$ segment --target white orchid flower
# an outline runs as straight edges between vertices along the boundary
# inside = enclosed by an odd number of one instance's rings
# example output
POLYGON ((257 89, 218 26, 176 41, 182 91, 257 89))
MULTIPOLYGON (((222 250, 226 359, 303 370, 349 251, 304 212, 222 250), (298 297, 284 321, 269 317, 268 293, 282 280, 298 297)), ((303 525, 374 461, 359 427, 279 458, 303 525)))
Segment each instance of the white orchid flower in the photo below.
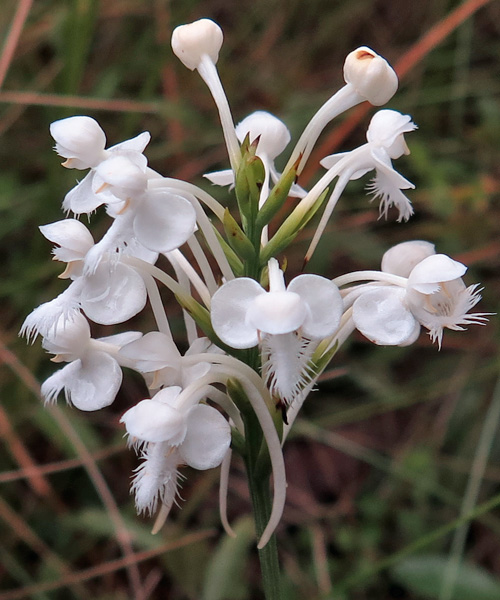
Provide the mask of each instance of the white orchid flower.
MULTIPOLYGON (((95 246, 92 236, 84 224, 74 219, 67 219, 39 227, 42 233, 48 240, 58 245, 53 250, 54 259, 67 263, 67 267, 60 277, 64 279, 68 278, 72 280, 71 285, 55 299, 36 308, 26 319, 21 329, 21 334, 33 339, 38 333, 46 337, 62 316, 67 320, 71 320, 82 309, 90 319, 97 323, 108 325, 127 321, 143 309, 147 298, 146 288, 142 276, 133 268, 120 261, 121 253, 115 253, 106 255, 92 274, 84 276, 83 271, 85 258, 95 246)), ((139 257, 149 262, 156 262, 157 254, 146 249, 133 238, 129 238, 128 243, 123 246, 123 255, 139 257)))
POLYGON ((229 424, 219 411, 205 404, 189 404, 179 405, 181 387, 173 386, 161 390, 151 399, 143 400, 126 412, 121 420, 124 424, 133 444, 137 447, 142 446, 144 463, 140 466, 134 479, 132 490, 135 494, 138 512, 148 511, 151 515, 156 509, 158 500, 169 509, 175 499, 178 476, 178 467, 185 464, 201 471, 219 466, 227 453, 231 440, 231 430, 229 424))
POLYGON ((67 402, 84 411, 94 411, 109 405, 114 401, 122 380, 122 371, 116 357, 120 345, 135 340, 140 333, 130 332, 99 339, 91 338, 89 323, 81 314, 77 314, 70 322, 61 317, 53 329, 43 340, 43 346, 46 351, 55 354, 53 361, 70 363, 51 376, 42 384, 41 391, 46 402, 54 402, 61 391, 64 391, 67 402))
POLYGON ((55 148, 59 155, 67 159, 62 165, 68 168, 90 169, 89 173, 66 196, 63 202, 63 210, 72 212, 77 215, 85 213, 90 214, 105 202, 109 197, 96 194, 97 188, 94 184, 94 178, 99 167, 109 159, 122 155, 138 162, 144 163, 144 170, 147 164, 147 159, 142 154, 150 139, 150 132, 143 132, 134 138, 127 140, 105 150, 106 138, 103 130, 95 120, 86 116, 75 116, 53 122, 50 127, 51 134, 56 143, 55 148))
POLYGON ((108 213, 115 218, 108 231, 86 256, 84 270, 86 274, 91 272, 96 268, 104 254, 123 247, 124 242, 132 237, 151 252, 164 253, 177 249, 189 239, 196 229, 196 212, 193 206, 194 198, 187 194, 183 196, 169 188, 156 187, 148 189, 148 177, 138 164, 126 156, 121 155, 111 158, 100 165, 96 171, 95 182, 99 187, 96 193, 111 195, 106 201, 108 213))
POLYGON ((369 284, 369 286, 360 286, 357 297, 353 304, 353 320, 358 330, 369 339, 378 345, 407 345, 415 341, 422 326, 428 329, 431 340, 441 346, 444 329, 463 330, 465 325, 474 324, 484 324, 487 319, 486 313, 467 314, 481 299, 477 284, 466 287, 462 279, 467 269, 464 265, 443 254, 435 254, 433 245, 420 241, 397 245, 383 258, 385 272, 395 271, 402 279, 407 273, 407 279, 402 286, 369 284), (396 258, 399 251, 400 257, 396 258))
POLYGON ((334 178, 338 176, 338 180, 327 204, 306 255, 306 262, 310 259, 315 249, 339 198, 350 180, 358 179, 370 171, 375 170, 375 176, 368 188, 375 198, 380 197, 380 215, 386 217, 390 207, 395 206, 399 212, 398 221, 407 220, 414 212, 409 200, 400 190, 405 189, 414 189, 414 185, 393 169, 392 160, 409 153, 403 134, 416 129, 416 125, 411 121, 411 117, 392 110, 380 110, 372 118, 367 131, 367 143, 351 152, 335 154, 324 158, 320 163, 329 170, 309 192, 300 204, 309 208, 334 178))
POLYGON ((308 379, 307 362, 310 356, 311 341, 319 340, 333 334, 339 325, 343 310, 343 303, 337 287, 329 280, 320 276, 308 274, 296 276, 286 288, 283 274, 276 259, 270 259, 269 264, 269 292, 265 291, 255 280, 248 278, 238 278, 224 284, 213 296, 211 306, 211 319, 215 332, 223 342, 236 349, 250 348, 261 343, 264 360, 264 371, 273 391, 284 401, 290 403, 308 379))
MULTIPOLYGON (((236 135, 241 144, 249 134, 251 144, 258 139, 256 154, 262 161, 265 169, 265 179, 261 191, 259 207, 263 205, 269 194, 270 181, 277 183, 281 175, 274 166, 274 159, 281 154, 289 143, 291 138, 289 130, 283 122, 270 113, 263 111, 257 111, 244 118, 236 127, 236 135)), ((204 174, 206 178, 214 184, 222 186, 234 186, 235 178, 234 172, 230 169, 204 174)), ((304 198, 306 191, 294 183, 289 192, 290 197, 304 198)))

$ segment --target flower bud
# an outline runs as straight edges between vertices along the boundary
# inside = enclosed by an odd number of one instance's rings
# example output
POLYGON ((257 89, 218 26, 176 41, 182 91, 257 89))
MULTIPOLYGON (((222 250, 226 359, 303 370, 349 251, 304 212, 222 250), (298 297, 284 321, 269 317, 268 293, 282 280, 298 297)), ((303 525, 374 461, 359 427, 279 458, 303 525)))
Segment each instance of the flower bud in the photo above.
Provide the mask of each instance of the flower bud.
POLYGON ((221 28, 213 21, 205 18, 186 25, 178 26, 173 32, 171 42, 172 48, 177 57, 181 60, 186 67, 192 70, 197 69, 203 55, 208 55, 214 64, 217 62, 219 53, 223 40, 223 34, 221 28))
POLYGON ((50 126, 50 132, 56 143, 55 149, 60 156, 69 159, 63 164, 69 168, 85 169, 94 166, 99 163, 103 156, 106 142, 106 138, 104 132, 97 122, 93 118, 86 116, 75 116, 53 122, 50 126))
POLYGON ((344 66, 344 77, 345 81, 353 86, 358 94, 367 99, 372 105, 379 106, 384 104, 389 101, 396 91, 398 86, 398 79, 396 74, 386 60, 367 47, 363 46, 350 53, 346 58, 344 66))

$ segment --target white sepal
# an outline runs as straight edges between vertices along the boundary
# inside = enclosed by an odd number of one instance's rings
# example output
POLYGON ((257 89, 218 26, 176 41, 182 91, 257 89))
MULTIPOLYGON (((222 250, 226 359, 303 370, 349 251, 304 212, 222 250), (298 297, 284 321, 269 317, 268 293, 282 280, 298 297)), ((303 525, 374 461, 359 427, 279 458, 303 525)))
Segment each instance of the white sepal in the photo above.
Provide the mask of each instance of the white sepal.
POLYGON ((179 447, 179 453, 185 463, 196 469, 204 470, 216 467, 220 465, 229 448, 231 441, 231 429, 229 424, 219 411, 212 407, 201 404, 190 410, 187 419, 187 431, 183 442, 179 447))
POLYGON ((166 253, 178 248, 187 241, 194 232, 196 227, 196 214, 193 205, 185 198, 170 191, 158 189, 154 191, 148 191, 141 199, 139 208, 133 222, 133 230, 139 242, 151 251, 166 253))
POLYGON ((95 273, 86 277, 80 300, 82 308, 88 317, 96 323, 107 325, 121 323, 133 317, 144 308, 147 297, 146 289, 142 277, 132 268, 119 262, 111 265, 108 260, 98 265, 95 273))
POLYGON ((50 132, 56 143, 56 150, 59 155, 68 159, 70 164, 65 166, 78 169, 85 169, 94 166, 99 163, 103 156, 105 150, 106 138, 104 132, 97 122, 93 118, 86 116, 74 116, 53 122, 50 126, 50 132))
POLYGON ((287 292, 294 292, 299 295, 301 299, 308 308, 308 313, 302 325, 302 333, 307 337, 311 339, 321 339, 329 336, 333 334, 339 326, 343 311, 343 301, 337 286, 327 279, 318 275, 310 274, 303 274, 293 279, 287 287, 287 292))
POLYGON ((82 259, 86 253, 94 244, 93 237, 85 225, 76 219, 66 219, 38 227, 42 234, 50 241, 60 246, 54 249, 53 253, 57 260, 64 262, 68 262, 82 259))
MULTIPOLYGON (((128 433, 132 438, 136 438, 141 441, 150 442, 168 442, 171 446, 176 446, 182 443, 186 434, 187 425, 186 414, 180 411, 169 403, 161 401, 155 397, 171 388, 167 388, 159 393, 152 399, 147 399, 140 402, 136 405, 128 410, 122 417, 120 421, 124 423, 128 433)), ((179 394, 181 388, 176 388, 176 394, 179 394)))
POLYGON ((427 257, 418 263, 411 272, 408 279, 408 287, 424 294, 431 294, 439 290, 441 282, 448 282, 462 277, 467 270, 466 266, 458 262, 443 254, 434 254, 427 257))
POLYGON ((404 304, 406 290, 402 288, 391 287, 387 286, 369 290, 361 294, 355 301, 353 305, 353 318, 356 328, 371 341, 378 345, 401 345, 414 337, 416 321, 412 314, 404 304))
POLYGON ((384 253, 381 263, 381 271, 404 277, 408 277, 415 266, 424 259, 431 255, 435 254, 435 245, 429 242, 421 240, 414 240, 400 243, 392 247, 384 253))
POLYGON ((248 311, 255 298, 267 292, 254 280, 249 278, 237 278, 226 283, 213 295, 211 305, 211 319, 214 330, 223 342, 236 349, 250 348, 258 344, 258 334, 256 329, 252 324, 247 322, 246 317, 248 311))

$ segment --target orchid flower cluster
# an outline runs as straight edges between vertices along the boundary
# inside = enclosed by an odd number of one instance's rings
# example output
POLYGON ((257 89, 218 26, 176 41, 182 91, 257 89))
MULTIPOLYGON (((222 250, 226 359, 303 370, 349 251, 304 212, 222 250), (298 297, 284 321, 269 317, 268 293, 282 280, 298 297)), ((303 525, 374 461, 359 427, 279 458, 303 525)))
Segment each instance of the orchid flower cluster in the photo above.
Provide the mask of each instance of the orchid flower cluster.
POLYGON ((161 175, 150 168, 144 152, 151 136, 146 132, 106 149, 106 135, 94 118, 76 115, 51 124, 56 152, 65 159, 62 166, 88 172, 62 201, 66 219, 40 227, 42 234, 55 245, 53 258, 67 265, 60 277, 70 282, 59 296, 35 309, 25 320, 21 332, 31 340, 40 334, 43 346, 62 367, 41 385, 45 401, 54 403, 62 391, 68 403, 84 411, 99 410, 113 403, 122 382, 122 367, 142 373, 150 395, 126 411, 121 418, 130 445, 139 453, 140 465, 133 476, 132 489, 138 511, 158 515, 154 529, 158 531, 178 497, 182 466, 203 470, 221 466, 221 516, 227 532, 232 533, 224 509, 232 450, 242 454, 251 480, 273 476, 274 496, 263 527, 258 528, 261 549, 268 542, 281 517, 287 488, 281 445, 316 379, 355 329, 375 344, 403 346, 414 343, 423 327, 440 347, 444 328, 460 330, 469 324, 484 324, 485 313, 468 314, 480 299, 480 289, 462 282, 467 268, 424 241, 407 241, 388 250, 382 258, 381 269, 340 275, 332 280, 317 274, 302 274, 288 281, 282 254, 318 211, 323 211, 304 262, 309 260, 348 181, 373 173, 367 192, 380 202, 381 217, 395 209, 399 221, 406 221, 414 211, 405 191, 415 186, 396 171, 392 161, 409 152, 404 136, 417 128, 410 117, 389 109, 376 111, 368 127, 365 144, 351 151, 326 157, 320 163, 327 170, 308 191, 296 183, 320 134, 333 118, 364 100, 378 107, 388 102, 397 90, 397 76, 386 60, 365 46, 348 54, 344 67, 345 85, 318 110, 296 144, 281 174, 273 161, 284 152, 292 137, 284 123, 268 112, 256 111, 235 126, 216 66, 223 38, 221 30, 212 20, 205 19, 174 29, 171 48, 186 67, 198 71, 210 90, 219 113, 231 168, 205 175, 212 184, 233 188, 237 200, 223 206, 206 191, 192 184, 161 175), (155 332, 126 331, 95 340, 89 322, 112 326, 126 322, 143 310, 148 300, 156 322, 155 332), (189 350, 182 355, 175 342, 157 284, 168 287, 182 308, 189 350), (79 218, 103 206, 111 222, 108 230, 98 242, 79 218), (161 254, 170 265, 169 274, 155 265, 161 254))

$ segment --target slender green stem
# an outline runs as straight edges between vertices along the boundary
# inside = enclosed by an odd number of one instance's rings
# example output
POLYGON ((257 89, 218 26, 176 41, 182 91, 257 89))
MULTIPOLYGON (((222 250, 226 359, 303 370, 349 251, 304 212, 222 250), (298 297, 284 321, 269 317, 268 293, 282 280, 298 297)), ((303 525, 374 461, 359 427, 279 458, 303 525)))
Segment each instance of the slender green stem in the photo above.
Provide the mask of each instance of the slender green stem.
MULTIPOLYGON (((262 584, 266 600, 282 600, 281 585, 281 579, 277 545, 276 536, 274 533, 265 547, 258 551, 261 569, 262 579, 262 584)), ((249 483, 256 527, 257 538, 260 538, 268 522, 271 511, 271 502, 269 481, 269 477, 263 478, 255 478, 251 477, 249 472, 249 483)))

